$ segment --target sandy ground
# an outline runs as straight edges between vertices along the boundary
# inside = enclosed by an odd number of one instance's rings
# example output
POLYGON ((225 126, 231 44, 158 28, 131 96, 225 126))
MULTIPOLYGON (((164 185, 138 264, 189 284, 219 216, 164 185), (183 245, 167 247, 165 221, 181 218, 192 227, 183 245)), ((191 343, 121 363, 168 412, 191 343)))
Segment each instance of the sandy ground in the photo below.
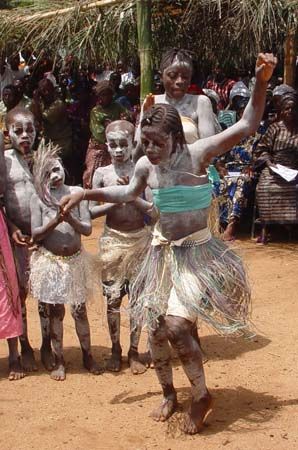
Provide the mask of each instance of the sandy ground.
MULTIPOLYGON (((68 311, 65 320, 65 358, 67 362, 67 380, 63 382, 52 381, 39 362, 39 371, 17 382, 8 382, 7 377, 7 348, 5 340, 0 342, 0 413, 1 419, 0 450, 55 449, 75 450, 112 449, 148 450, 203 449, 255 450, 298 449, 298 377, 297 350, 298 330, 297 326, 298 244, 272 244, 264 248, 259 248, 250 240, 243 240, 236 243, 248 266, 253 290, 253 319, 258 331, 258 336, 249 342, 241 340, 234 341, 223 339, 204 327, 201 328, 202 345, 209 359, 205 366, 208 385, 214 398, 214 405, 201 434, 191 437, 181 435, 177 426, 181 412, 176 414, 167 424, 155 423, 147 416, 160 400, 160 390, 154 371, 149 369, 144 375, 132 376, 126 364, 120 374, 107 373, 95 378, 81 368, 81 356, 72 319, 68 311)), ((109 354, 109 341, 106 329, 101 318, 99 305, 94 304, 88 309, 95 357, 103 363, 109 354)), ((38 362, 40 341, 39 321, 35 301, 28 299, 30 337, 38 362)), ((187 408, 190 394, 187 380, 177 360, 174 360, 174 377, 182 410, 187 408)), ((96 252, 97 238, 101 225, 97 224, 92 236, 84 242, 89 250, 96 252)), ((123 350, 127 353, 128 339, 127 318, 122 327, 123 350)), ((142 338, 141 349, 146 350, 146 334, 142 338)))

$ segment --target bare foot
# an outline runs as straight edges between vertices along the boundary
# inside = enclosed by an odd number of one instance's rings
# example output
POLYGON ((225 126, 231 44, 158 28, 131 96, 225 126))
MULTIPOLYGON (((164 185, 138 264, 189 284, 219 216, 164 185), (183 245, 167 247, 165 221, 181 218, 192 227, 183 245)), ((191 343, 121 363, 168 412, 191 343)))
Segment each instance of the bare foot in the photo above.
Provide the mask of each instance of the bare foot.
POLYGON ((139 358, 139 355, 137 354, 132 355, 128 354, 128 363, 130 367, 132 374, 136 375, 139 374, 145 373, 147 369, 145 365, 143 364, 142 363, 139 358))
POLYGON ((99 375, 103 373, 104 371, 104 369, 98 365, 90 354, 86 354, 88 355, 83 355, 83 364, 86 369, 91 373, 95 375, 99 375))
POLYGON ((163 399, 162 403, 159 406, 159 407, 154 410, 150 413, 150 417, 154 420, 158 422, 160 421, 163 422, 167 420, 175 411, 177 407, 177 399, 176 394, 173 394, 168 397, 163 399))
POLYGON ((208 391, 198 402, 193 400, 191 405, 190 410, 186 415, 185 413, 184 419, 181 425, 181 429, 184 433, 189 434, 196 434, 201 430, 203 426, 204 420, 208 412, 211 410, 212 398, 208 391))
POLYGON ((51 371, 51 375, 50 375, 53 380, 58 381, 64 381, 66 378, 65 370, 65 366, 61 363, 57 365, 55 369, 51 371))
POLYGON ((236 223, 237 222, 234 221, 230 222, 226 228, 226 229, 223 234, 223 240, 226 241, 231 241, 235 240, 236 224, 236 223))
POLYGON ((33 352, 32 348, 27 348, 29 349, 23 350, 21 351, 22 363, 23 369, 24 367, 25 372, 31 372, 36 371, 38 370, 34 355, 34 350, 33 352))
POLYGON ((46 370, 51 371, 55 366, 55 360, 54 355, 52 352, 52 351, 51 347, 41 347, 40 351, 42 364, 43 364, 46 370))
POLYGON ((145 352, 142 356, 143 363, 145 364, 146 368, 152 368, 153 370, 154 366, 154 363, 153 363, 150 351, 146 351, 148 352, 145 352))
POLYGON ((11 361, 9 363, 9 370, 10 370, 8 379, 11 381, 19 380, 25 377, 25 374, 20 361, 20 358, 15 359, 17 360, 11 361))
POLYGON ((108 361, 106 365, 106 370, 114 372, 118 372, 121 370, 122 364, 122 355, 118 353, 112 353, 112 355, 111 357, 108 361))

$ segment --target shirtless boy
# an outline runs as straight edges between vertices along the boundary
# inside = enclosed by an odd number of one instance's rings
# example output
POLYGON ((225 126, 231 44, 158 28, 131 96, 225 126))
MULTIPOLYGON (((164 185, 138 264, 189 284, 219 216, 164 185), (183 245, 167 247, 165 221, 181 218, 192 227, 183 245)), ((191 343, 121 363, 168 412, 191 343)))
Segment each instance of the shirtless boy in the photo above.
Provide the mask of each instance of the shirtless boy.
POLYGON ((47 312, 50 319, 50 335, 55 361, 55 366, 51 372, 51 378, 57 381, 65 381, 65 364, 63 356, 63 321, 65 313, 65 304, 70 304, 76 330, 81 346, 84 366, 87 370, 96 375, 100 374, 101 370, 94 361, 91 352, 90 327, 87 316, 86 303, 90 280, 92 273, 88 271, 88 260, 81 244, 81 235, 90 236, 92 229, 90 215, 87 202, 83 202, 70 213, 62 215, 59 206, 59 201, 64 195, 76 192, 77 188, 64 185, 65 175, 64 170, 57 154, 58 148, 51 145, 47 147, 42 145, 39 149, 34 168, 34 180, 37 193, 33 194, 30 205, 31 211, 31 228, 33 240, 41 245, 31 256, 31 265, 30 282, 32 294, 47 312))
POLYGON ((256 131, 263 114, 267 84, 277 63, 276 58, 270 54, 259 54, 256 66, 256 82, 253 93, 240 121, 226 130, 216 135, 198 140, 194 144, 186 145, 180 117, 175 109, 169 105, 157 104, 145 114, 141 124, 141 139, 145 154, 136 164, 135 173, 128 186, 114 186, 75 193, 62 199, 61 204, 65 213, 83 198, 100 201, 115 202, 133 201, 149 185, 153 191, 154 203, 161 213, 149 253, 131 290, 131 308, 133 316, 137 321, 142 320, 148 325, 151 352, 157 375, 163 391, 163 402, 151 415, 155 421, 166 421, 177 408, 177 396, 173 383, 169 341, 176 350, 191 385, 192 399, 190 409, 185 415, 181 427, 185 433, 194 434, 202 429, 204 420, 211 407, 211 396, 206 386, 201 354, 198 344, 191 334, 193 323, 198 317, 224 335, 243 334, 249 330, 250 293, 241 260, 223 241, 212 238, 207 227, 208 210, 211 202, 212 189, 205 171, 211 159, 226 152, 243 138, 252 134, 256 131))
POLYGON ((8 131, 12 147, 10 150, 5 151, 6 177, 6 187, 4 195, 4 203, 14 244, 13 249, 15 257, 17 269, 22 308, 23 326, 23 333, 20 337, 22 361, 25 371, 30 371, 37 370, 33 350, 28 339, 26 308, 25 302, 28 291, 29 259, 29 246, 31 245, 30 202, 31 197, 35 190, 33 185, 33 181, 29 166, 32 162, 32 148, 35 138, 34 116, 26 109, 17 107, 8 112, 6 116, 6 127, 8 131))
MULTIPOLYGON (((103 291, 108 303, 107 312, 109 331, 112 344, 112 355, 107 364, 107 370, 118 372, 121 368, 122 358, 122 349, 120 343, 120 307, 124 296, 129 293, 129 284, 132 280, 133 274, 140 265, 150 245, 151 237, 150 228, 144 224, 144 216, 152 208, 152 204, 139 197, 131 202, 120 204, 105 204, 101 205, 93 201, 90 206, 91 217, 94 218, 106 215, 106 223, 103 235, 100 240, 100 255, 102 262, 102 269, 103 291)), ((98 168, 95 172, 92 185, 94 189, 107 186, 114 186, 118 184, 127 184, 133 175, 134 165, 130 158, 133 148, 134 126, 126 120, 118 120, 108 125, 106 132, 107 146, 113 163, 108 166, 98 168)), ((133 374, 139 374, 145 372, 147 368, 139 361, 138 346, 140 337, 141 327, 130 327, 130 347, 128 353, 128 361, 133 374)))
POLYGON ((22 323, 21 308, 16 270, 4 213, 2 205, 3 196, 6 186, 6 169, 4 157, 4 142, 2 134, 0 132, 0 199, 1 203, 0 208, 0 233, 1 237, 0 242, 0 339, 7 339, 9 351, 9 380, 19 380, 25 376, 21 363, 18 350, 18 338, 22 333, 22 323))

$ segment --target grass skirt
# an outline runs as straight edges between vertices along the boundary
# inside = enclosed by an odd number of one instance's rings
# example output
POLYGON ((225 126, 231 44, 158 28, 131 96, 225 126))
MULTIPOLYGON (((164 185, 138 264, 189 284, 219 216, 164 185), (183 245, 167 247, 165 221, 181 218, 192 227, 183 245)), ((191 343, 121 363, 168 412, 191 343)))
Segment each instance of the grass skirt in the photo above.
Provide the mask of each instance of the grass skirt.
POLYGON ((221 334, 228 335, 246 334, 249 327, 248 319, 251 301, 250 290, 244 268, 240 257, 226 246, 221 240, 212 237, 208 242, 201 244, 195 241, 185 241, 181 246, 167 245, 152 246, 130 291, 130 309, 135 325, 142 324, 153 330, 157 327, 159 317, 166 314, 171 290, 174 289, 179 300, 189 311, 221 334))
POLYGON ((145 227, 139 230, 127 232, 111 229, 106 224, 103 234, 100 239, 99 244, 99 255, 102 267, 102 278, 103 282, 109 282, 109 284, 105 284, 105 292, 111 300, 119 298, 124 284, 127 282, 132 282, 136 275, 150 247, 152 237, 150 227, 145 227))
POLYGON ((55 255, 42 247, 40 247, 31 254, 30 287, 32 296, 38 301, 50 304, 69 304, 78 305, 84 303, 95 295, 98 290, 100 274, 100 265, 95 257, 82 249, 70 257, 64 257, 55 255))

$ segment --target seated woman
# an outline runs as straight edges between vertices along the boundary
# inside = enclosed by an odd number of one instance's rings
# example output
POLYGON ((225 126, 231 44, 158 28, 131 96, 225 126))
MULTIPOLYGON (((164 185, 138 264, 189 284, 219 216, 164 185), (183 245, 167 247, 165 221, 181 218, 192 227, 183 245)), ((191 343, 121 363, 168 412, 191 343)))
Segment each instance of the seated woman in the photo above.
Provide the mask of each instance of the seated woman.
MULTIPOLYGON (((213 183, 213 189, 215 194, 218 199, 219 207, 219 218, 221 227, 225 230, 223 235, 223 239, 229 241, 235 239, 236 228, 239 223, 243 210, 247 205, 248 200, 252 187, 252 179, 250 175, 250 165, 252 158, 252 152, 254 140, 254 135, 243 139, 238 145, 233 147, 230 152, 226 153, 224 156, 217 160, 215 164, 220 176, 220 181, 213 183)), ((236 94, 230 101, 233 100, 233 106, 236 112, 237 120, 241 119, 245 107, 249 99, 248 91, 242 94, 239 89, 236 94)))
POLYGON ((288 92, 281 97, 280 104, 280 121, 271 124, 255 150, 258 157, 258 165, 263 168, 257 187, 257 200, 260 218, 263 228, 259 242, 265 244, 267 241, 266 225, 271 224, 280 223, 289 225, 298 223, 298 201, 297 178, 291 182, 287 181, 277 174, 272 171, 276 164, 281 164, 291 169, 298 170, 298 96, 297 92, 288 92))

